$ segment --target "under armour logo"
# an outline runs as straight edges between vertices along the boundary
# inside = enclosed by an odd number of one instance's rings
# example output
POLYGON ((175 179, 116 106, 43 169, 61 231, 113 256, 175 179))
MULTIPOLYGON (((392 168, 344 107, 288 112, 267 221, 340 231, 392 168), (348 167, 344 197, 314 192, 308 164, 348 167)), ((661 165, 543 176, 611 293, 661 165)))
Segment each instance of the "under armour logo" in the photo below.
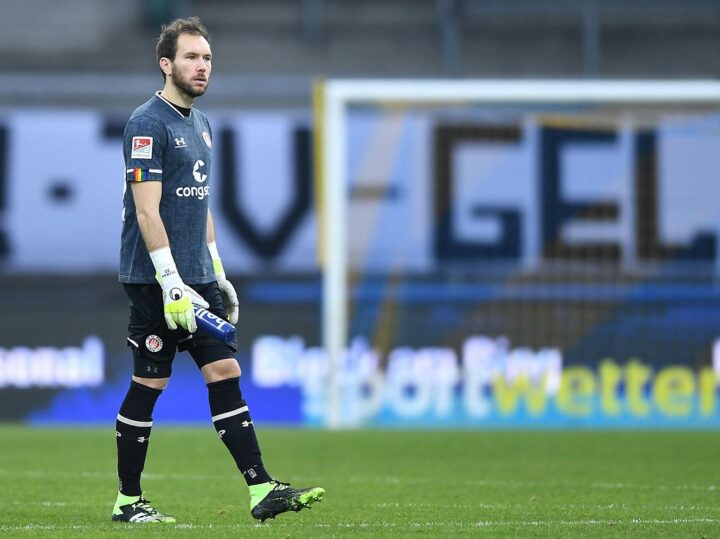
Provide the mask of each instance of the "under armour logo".
POLYGON ((179 138, 175 138, 175 148, 183 148, 187 146, 183 136, 179 138))
POLYGON ((243 421, 242 424, 243 427, 250 427, 248 426, 253 425, 253 422, 251 421, 243 421))
POLYGON ((149 373, 158 373, 158 367, 155 367, 147 366, 146 371, 149 373))
POLYGON ((141 436, 137 438, 137 440, 139 443, 143 443, 147 441, 149 441, 149 437, 145 437, 141 436))

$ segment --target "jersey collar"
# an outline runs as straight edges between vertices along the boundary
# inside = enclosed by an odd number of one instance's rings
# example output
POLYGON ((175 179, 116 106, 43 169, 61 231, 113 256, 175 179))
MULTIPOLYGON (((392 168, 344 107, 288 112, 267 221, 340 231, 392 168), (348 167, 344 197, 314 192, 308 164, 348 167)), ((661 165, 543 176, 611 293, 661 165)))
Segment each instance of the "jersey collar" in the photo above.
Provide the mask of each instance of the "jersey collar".
MULTIPOLYGON (((178 111, 173 104, 163 97, 162 98, 161 93, 162 92, 158 91, 154 94, 177 114, 182 118, 188 118, 178 111)), ((193 116, 193 112, 192 107, 189 118, 193 116)))

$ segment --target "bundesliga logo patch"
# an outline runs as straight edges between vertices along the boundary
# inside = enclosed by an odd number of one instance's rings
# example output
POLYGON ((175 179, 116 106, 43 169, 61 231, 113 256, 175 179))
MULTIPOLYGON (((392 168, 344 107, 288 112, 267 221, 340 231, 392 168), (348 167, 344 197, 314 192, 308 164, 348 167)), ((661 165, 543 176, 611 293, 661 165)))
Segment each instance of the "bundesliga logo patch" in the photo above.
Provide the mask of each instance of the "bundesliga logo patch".
POLYGON ((152 159, 152 154, 153 138, 144 136, 132 137, 132 146, 131 159, 152 159))

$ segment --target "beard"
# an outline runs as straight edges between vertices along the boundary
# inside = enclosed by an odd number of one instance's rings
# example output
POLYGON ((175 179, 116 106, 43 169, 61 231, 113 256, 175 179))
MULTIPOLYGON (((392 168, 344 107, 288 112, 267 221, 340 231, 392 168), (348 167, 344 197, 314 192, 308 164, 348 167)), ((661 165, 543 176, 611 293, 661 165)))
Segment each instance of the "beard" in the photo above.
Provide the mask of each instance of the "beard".
POLYGON ((192 87, 191 82, 193 81, 183 80, 179 73, 177 73, 173 65, 173 68, 171 74, 173 84, 178 90, 180 92, 184 94, 188 97, 193 99, 197 97, 202 96, 206 91, 209 83, 209 79, 206 83, 205 87, 201 90, 197 90, 192 87))

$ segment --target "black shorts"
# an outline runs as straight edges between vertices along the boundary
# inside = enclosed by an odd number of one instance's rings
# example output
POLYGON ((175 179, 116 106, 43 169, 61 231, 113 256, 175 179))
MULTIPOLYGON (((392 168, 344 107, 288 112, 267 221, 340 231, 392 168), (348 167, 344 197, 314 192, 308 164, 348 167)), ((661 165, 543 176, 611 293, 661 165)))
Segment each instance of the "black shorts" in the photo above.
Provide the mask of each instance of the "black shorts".
MULTIPOLYGON (((237 347, 236 341, 228 345, 198 331, 192 334, 181 328, 170 330, 167 326, 164 316, 164 307, 161 287, 156 284, 123 284, 124 288, 129 300, 130 311, 127 344, 132 349, 134 358, 134 376, 149 378, 165 378, 170 376, 172 371, 172 363, 177 351, 188 351, 199 368, 220 359, 234 358, 237 347)), ((210 305, 209 311, 218 316, 227 319, 227 315, 219 288, 215 281, 209 284, 189 285, 203 297, 210 305)))

